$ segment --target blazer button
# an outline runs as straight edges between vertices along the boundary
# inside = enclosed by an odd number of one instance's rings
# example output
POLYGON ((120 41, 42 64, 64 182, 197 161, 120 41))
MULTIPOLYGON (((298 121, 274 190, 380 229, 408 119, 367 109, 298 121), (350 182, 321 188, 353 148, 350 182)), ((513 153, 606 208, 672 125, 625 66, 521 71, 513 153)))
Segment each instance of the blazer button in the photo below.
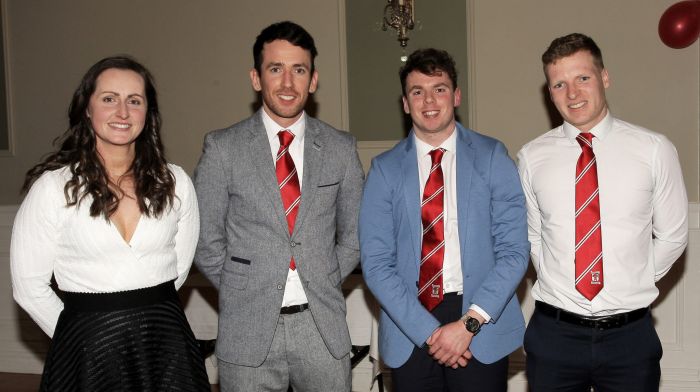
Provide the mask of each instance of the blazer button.
POLYGON ((283 288, 282 284, 278 283, 277 285, 277 289, 280 290, 284 289, 283 288))
POLYGON ((294 241, 290 241, 290 245, 291 247, 295 247, 297 245, 294 241))

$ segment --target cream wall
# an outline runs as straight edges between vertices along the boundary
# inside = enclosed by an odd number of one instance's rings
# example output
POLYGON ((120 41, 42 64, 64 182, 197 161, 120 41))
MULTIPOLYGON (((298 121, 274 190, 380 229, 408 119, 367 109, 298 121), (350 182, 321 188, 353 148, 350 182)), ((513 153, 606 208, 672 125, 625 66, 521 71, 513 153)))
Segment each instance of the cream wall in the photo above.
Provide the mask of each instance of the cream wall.
MULTIPOLYGON (((316 95, 318 117, 346 130, 349 124, 346 99, 345 0, 311 0, 288 2, 269 0, 211 0, 196 3, 184 0, 122 0, 115 11, 104 1, 3 0, 6 16, 8 66, 14 156, 0 156, 0 206, 20 202, 18 191, 24 172, 51 148, 51 140, 61 134, 67 122, 65 115, 72 91, 89 65, 105 55, 129 52, 146 64, 156 76, 165 124, 163 130, 168 157, 191 173, 200 153, 202 138, 207 130, 228 125, 251 114, 255 97, 248 80, 252 42, 262 26, 287 17, 305 25, 317 40, 320 88, 316 95)), ((700 44, 676 51, 661 44, 656 31, 659 17, 674 1, 592 0, 583 5, 568 1, 543 0, 533 3, 510 0, 488 1, 466 0, 465 49, 468 55, 468 75, 462 75, 466 99, 462 101, 471 127, 504 140, 513 156, 523 144, 551 127, 543 90, 544 82, 539 57, 552 38, 577 30, 594 36, 602 48, 612 80, 608 95, 613 112, 624 119, 667 134, 679 150, 690 201, 699 201, 700 141, 700 44)), ((400 109, 394 100, 383 109, 387 113, 400 109)), ((419 19, 425 2, 420 0, 416 6, 419 19)), ((377 142, 365 142, 360 147, 373 147, 377 142)), ((422 32, 410 32, 416 41, 422 32)))
POLYGON ((585 2, 542 0, 535 2, 508 0, 490 1, 468 0, 469 30, 469 58, 470 62, 469 117, 474 128, 505 141, 513 157, 523 144, 558 124, 551 124, 546 106, 549 99, 543 92, 544 80, 540 57, 553 38, 573 32, 581 32, 592 36, 601 48, 612 81, 607 96, 612 112, 621 118, 667 135, 676 146, 681 161, 690 202, 699 200, 700 80, 700 44, 696 42, 688 48, 677 50, 666 47, 658 37, 657 28, 660 15, 677 0, 589 0, 585 2))
POLYGON ((319 52, 316 64, 320 74, 319 90, 315 95, 318 105, 317 117, 341 128, 344 122, 344 82, 341 77, 344 66, 344 0, 315 0, 293 1, 261 0, 212 0, 202 1, 176 0, 122 0, 118 2, 87 0, 56 1, 52 0, 3 0, 6 12, 12 127, 15 148, 13 156, 0 156, 0 205, 15 204, 20 201, 19 191, 25 171, 51 149, 51 141, 62 133, 67 124, 67 109, 73 91, 89 66, 104 56, 121 53, 132 54, 155 74, 164 122, 163 132, 168 158, 191 173, 200 155, 203 137, 208 130, 227 126, 250 115, 256 98, 250 86, 248 72, 252 65, 252 45, 256 36, 263 27, 275 21, 290 19, 300 23, 314 36, 319 52))

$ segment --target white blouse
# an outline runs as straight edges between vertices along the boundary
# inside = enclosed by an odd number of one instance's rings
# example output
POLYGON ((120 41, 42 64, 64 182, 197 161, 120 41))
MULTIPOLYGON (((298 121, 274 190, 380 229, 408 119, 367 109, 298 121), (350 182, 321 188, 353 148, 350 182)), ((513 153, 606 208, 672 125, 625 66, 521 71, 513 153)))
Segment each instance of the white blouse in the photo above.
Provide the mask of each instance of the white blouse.
POLYGON ((67 207, 63 188, 71 176, 69 168, 46 172, 32 185, 17 214, 13 226, 10 254, 14 298, 49 336, 53 334, 63 303, 50 286, 53 274, 61 291, 97 293, 115 292, 150 287, 174 279, 176 289, 183 284, 191 267, 199 231, 199 215, 194 188, 188 175, 179 166, 168 164, 176 180, 174 206, 165 210, 160 218, 141 216, 131 240, 128 244, 114 225, 102 216, 91 217, 88 212, 93 199, 87 196, 78 207, 67 207))

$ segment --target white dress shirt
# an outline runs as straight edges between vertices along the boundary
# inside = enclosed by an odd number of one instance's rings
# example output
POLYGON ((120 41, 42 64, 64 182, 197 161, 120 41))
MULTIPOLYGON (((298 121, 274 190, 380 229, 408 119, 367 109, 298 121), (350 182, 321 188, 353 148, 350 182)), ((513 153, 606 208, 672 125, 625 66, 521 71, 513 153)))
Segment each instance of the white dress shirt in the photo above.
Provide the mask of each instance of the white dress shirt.
MULTIPOLYGON (((295 135, 289 147, 289 152, 296 168, 301 192, 302 190, 304 151, 305 123, 305 113, 303 113, 295 123, 288 127, 283 127, 278 124, 269 116, 265 110, 262 110, 262 118, 270 145, 273 162, 274 164, 280 145, 278 133, 283 130, 288 130, 295 135)), ((289 269, 283 298, 282 307, 304 304, 308 303, 297 269, 293 270, 289 269)))
POLYGON ((52 274, 61 290, 69 292, 100 293, 125 291, 154 286, 175 279, 176 289, 183 284, 191 266, 199 231, 199 216, 194 188, 188 176, 180 167, 169 164, 169 168, 176 178, 174 208, 166 209, 160 218, 142 216, 129 243, 125 241, 115 226, 101 216, 91 217, 89 213, 92 197, 86 197, 78 207, 67 207, 63 188, 71 176, 69 168, 46 172, 33 184, 16 215, 13 227, 10 254, 14 298, 49 336, 53 334, 63 303, 50 286, 52 274))
POLYGON ((520 175, 527 201, 529 234, 531 245, 531 257, 538 276, 531 293, 535 299, 577 314, 588 316, 602 316, 630 311, 649 306, 659 294, 655 282, 665 275, 686 247, 688 232, 687 216, 688 201, 677 153, 673 145, 665 136, 615 118, 609 114, 591 130, 593 134, 593 150, 597 160, 602 236, 604 288, 591 302, 576 290, 574 282, 575 219, 574 214, 576 164, 582 149, 575 139, 580 130, 566 122, 524 146, 518 155, 520 175))
MULTIPOLYGON (((444 228, 445 246, 443 262, 443 287, 444 293, 453 293, 463 294, 463 278, 461 264, 460 244, 458 228, 457 197, 456 148, 457 134, 456 127, 452 134, 438 147, 434 147, 414 136, 416 146, 421 200, 426 183, 432 166, 431 151, 437 148, 442 148, 446 150, 442 157, 441 164, 445 185, 444 194, 444 228)), ((472 304, 469 308, 478 312, 488 322, 491 317, 476 304, 472 304)))

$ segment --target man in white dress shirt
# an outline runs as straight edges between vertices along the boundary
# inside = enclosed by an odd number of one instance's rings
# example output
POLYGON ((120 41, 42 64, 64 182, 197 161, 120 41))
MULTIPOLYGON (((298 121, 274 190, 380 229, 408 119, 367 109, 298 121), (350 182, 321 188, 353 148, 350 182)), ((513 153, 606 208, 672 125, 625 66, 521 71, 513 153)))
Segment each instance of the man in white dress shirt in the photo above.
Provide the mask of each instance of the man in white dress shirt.
POLYGON ((659 295, 655 283, 667 273, 687 245, 687 197, 677 153, 671 142, 663 135, 615 118, 609 111, 605 96, 610 80, 599 48, 590 37, 576 33, 555 39, 541 57, 551 99, 565 122, 525 145, 518 154, 520 175, 527 201, 531 258, 538 275, 532 292, 537 307, 525 334, 528 382, 533 391, 588 391, 592 385, 598 391, 658 391, 662 348, 648 307, 659 295))

